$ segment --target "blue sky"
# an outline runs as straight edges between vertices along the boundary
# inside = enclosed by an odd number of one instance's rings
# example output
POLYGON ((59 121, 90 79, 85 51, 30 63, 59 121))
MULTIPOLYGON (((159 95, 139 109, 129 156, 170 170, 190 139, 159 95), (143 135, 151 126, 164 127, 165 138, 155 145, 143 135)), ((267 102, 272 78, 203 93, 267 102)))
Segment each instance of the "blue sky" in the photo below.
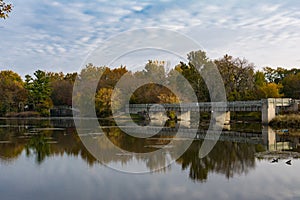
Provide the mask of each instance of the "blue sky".
POLYGON ((300 67, 300 1, 296 0, 276 1, 267 1, 233 0, 223 1, 219 0, 201 1, 174 1, 168 0, 156 1, 86 0, 88 1, 70 0, 53 1, 45 0, 10 0, 14 5, 14 9, 10 17, 6 20, 0 20, 1 43, 0 48, 0 70, 8 69, 13 70, 22 75, 31 74, 37 69, 68 72, 77 71, 88 54, 105 40, 119 33, 137 28, 154 27, 177 31, 190 37, 199 43, 207 53, 209 57, 213 59, 222 57, 225 53, 238 57, 245 58, 254 63, 258 69, 267 66, 276 67, 280 66, 288 68, 295 67, 300 67))

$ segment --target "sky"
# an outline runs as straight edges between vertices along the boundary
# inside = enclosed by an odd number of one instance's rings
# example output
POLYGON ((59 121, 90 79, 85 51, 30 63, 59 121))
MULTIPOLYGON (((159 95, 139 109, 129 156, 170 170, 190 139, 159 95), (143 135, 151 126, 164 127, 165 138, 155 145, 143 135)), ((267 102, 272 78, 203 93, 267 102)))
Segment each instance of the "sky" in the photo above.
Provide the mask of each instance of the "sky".
POLYGON ((251 0, 217 0, 201 1, 197 0, 177 1, 168 0, 154 1, 142 0, 138 1, 104 0, 50 0, 5 0, 15 5, 9 19, 0 20, 0 70, 12 70, 22 75, 31 74, 38 69, 49 71, 58 71, 69 72, 78 71, 89 54, 107 40, 115 35, 121 34, 127 31, 152 27, 175 31, 190 38, 198 43, 211 59, 217 59, 226 54, 236 57, 245 58, 255 65, 257 70, 266 66, 291 68, 300 66, 300 0, 287 0, 283 1, 273 0, 249 1, 251 0))

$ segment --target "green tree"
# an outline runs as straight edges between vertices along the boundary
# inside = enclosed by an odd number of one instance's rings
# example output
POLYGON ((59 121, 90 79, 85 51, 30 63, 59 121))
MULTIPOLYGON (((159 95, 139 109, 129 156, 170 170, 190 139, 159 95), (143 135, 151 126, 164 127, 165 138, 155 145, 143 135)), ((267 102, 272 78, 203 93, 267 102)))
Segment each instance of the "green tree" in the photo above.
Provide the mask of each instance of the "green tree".
POLYGON ((271 67, 267 67, 263 68, 264 73, 267 81, 273 83, 271 82, 277 83, 275 84, 281 83, 284 78, 285 77, 289 74, 295 74, 300 71, 298 70, 300 69, 293 69, 289 70, 279 67, 277 69, 269 68, 271 67))
POLYGON ((218 69, 220 72, 223 79, 227 96, 228 101, 244 100, 248 100, 253 98, 254 84, 255 79, 254 76, 254 66, 253 64, 248 62, 246 59, 234 58, 232 56, 226 55, 221 59, 215 61, 216 66, 217 64, 218 69))
POLYGON ((184 76, 182 77, 178 77, 176 82, 179 84, 179 91, 183 94, 185 94, 186 89, 187 85, 184 84, 183 85, 181 80, 183 77, 188 80, 189 83, 192 87, 194 91, 197 96, 198 101, 204 102, 209 100, 210 99, 208 89, 202 77, 199 72, 194 65, 190 62, 188 65, 182 62, 179 62, 181 63, 174 68, 184 76))
POLYGON ((8 17, 10 12, 11 12, 13 6, 11 5, 13 4, 8 4, 6 3, 2 0, 0 0, 0 18, 3 18, 4 19, 8 17))
POLYGON ((266 83, 267 83, 264 73, 261 71, 257 71, 254 75, 255 82, 255 86, 261 86, 265 84, 266 83))
POLYGON ((282 90, 284 94, 285 97, 293 98, 298 99, 300 99, 300 72, 296 74, 290 74, 285 77, 282 82, 283 87, 282 90))
POLYGON ((52 106, 52 102, 50 97, 51 93, 50 79, 49 76, 47 76, 45 72, 40 70, 37 70, 34 74, 35 78, 33 78, 29 75, 26 75, 25 86, 28 91, 29 95, 29 104, 32 105, 32 106, 34 110, 39 112, 42 116, 46 116, 50 115, 49 110, 52 106))
POLYGON ((193 89, 197 97, 198 101, 204 102, 210 100, 210 94, 207 87, 206 83, 204 79, 212 68, 213 62, 207 57, 205 52, 200 50, 198 51, 194 51, 190 52, 187 56, 189 63, 187 64, 181 61, 179 65, 175 66, 175 70, 176 70, 184 76, 182 77, 178 76, 177 83, 180 84, 180 91, 183 95, 184 96, 186 92, 186 88, 190 86, 181 83, 184 81, 181 80, 183 77, 188 81, 190 85, 193 89))

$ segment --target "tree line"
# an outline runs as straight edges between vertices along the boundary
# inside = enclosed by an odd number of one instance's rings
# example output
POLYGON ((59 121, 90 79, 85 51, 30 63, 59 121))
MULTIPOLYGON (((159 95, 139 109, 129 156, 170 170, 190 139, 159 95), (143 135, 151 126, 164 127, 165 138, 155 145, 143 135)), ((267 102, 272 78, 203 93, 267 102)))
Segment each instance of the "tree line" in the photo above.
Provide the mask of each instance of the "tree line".
POLYGON ((180 100, 173 92, 173 88, 180 93, 185 98, 186 85, 182 82, 180 78, 184 77, 192 88, 199 102, 211 101, 208 89, 203 78, 213 64, 217 67, 223 80, 227 98, 228 101, 251 100, 256 100, 264 98, 273 98, 284 97, 300 99, 300 69, 293 68, 291 69, 266 67, 261 70, 255 71, 255 66, 246 59, 236 58, 229 55, 224 55, 221 59, 212 60, 207 57, 205 51, 191 51, 187 56, 188 63, 181 62, 168 71, 166 69, 166 63, 163 61, 148 61, 143 70, 133 72, 128 70, 124 65, 114 69, 104 66, 96 66, 89 64, 79 73, 48 72, 40 70, 35 71, 33 76, 26 75, 24 80, 16 73, 9 70, 0 71, 0 116, 27 111, 33 111, 38 113, 42 116, 49 116, 49 109, 55 106, 72 106, 72 101, 73 87, 77 77, 78 82, 84 81, 86 83, 84 90, 89 90, 89 84, 97 83, 96 95, 92 97, 83 96, 80 92, 74 93, 74 98, 83 104, 91 100, 95 100, 95 109, 98 116, 102 117, 110 115, 113 101, 115 106, 121 105, 122 95, 130 93, 130 85, 133 85, 143 80, 149 80, 148 84, 143 85, 134 91, 130 98, 130 103, 170 103, 179 102, 180 100), (125 80, 122 88, 119 92, 116 85, 121 78, 125 80), (156 84, 165 81, 171 86, 167 87, 162 84, 156 84), (101 74, 100 80, 97 79, 99 74, 101 74), (113 92, 116 94, 112 97, 113 92))

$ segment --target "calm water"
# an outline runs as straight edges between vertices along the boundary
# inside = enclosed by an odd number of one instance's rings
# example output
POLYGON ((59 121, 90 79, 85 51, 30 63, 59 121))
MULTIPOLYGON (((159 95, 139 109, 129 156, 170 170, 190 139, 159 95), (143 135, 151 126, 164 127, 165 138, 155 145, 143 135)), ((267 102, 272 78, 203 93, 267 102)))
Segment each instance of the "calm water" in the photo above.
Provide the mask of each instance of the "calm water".
MULTIPOLYGON (((244 199, 300 199, 300 160, 292 159, 292 165, 286 165, 287 158, 281 159, 276 163, 271 163, 270 159, 256 158, 255 153, 267 150, 282 149, 292 151, 298 151, 299 137, 279 136, 273 131, 267 128, 257 131, 259 134, 232 133, 226 132, 226 134, 231 136, 235 134, 236 141, 224 137, 216 145, 209 155, 202 159, 199 158, 199 149, 203 141, 196 138, 185 153, 171 165, 161 170, 144 174, 132 174, 117 171, 106 166, 111 165, 125 166, 134 160, 138 163, 147 162, 146 166, 154 168, 161 163, 135 158, 131 155, 109 156, 99 162, 88 152, 78 136, 72 120, 52 119, 44 120, 0 120, 0 198, 6 200, 28 199, 32 200, 49 199, 125 199, 244 199)), ((152 151, 162 145, 168 145, 168 138, 172 137, 170 133, 146 139, 135 140, 131 137, 123 134, 118 128, 107 125, 104 131, 106 135, 114 144, 132 152, 143 152, 152 151)), ((247 127, 242 131, 247 132, 247 127)))

